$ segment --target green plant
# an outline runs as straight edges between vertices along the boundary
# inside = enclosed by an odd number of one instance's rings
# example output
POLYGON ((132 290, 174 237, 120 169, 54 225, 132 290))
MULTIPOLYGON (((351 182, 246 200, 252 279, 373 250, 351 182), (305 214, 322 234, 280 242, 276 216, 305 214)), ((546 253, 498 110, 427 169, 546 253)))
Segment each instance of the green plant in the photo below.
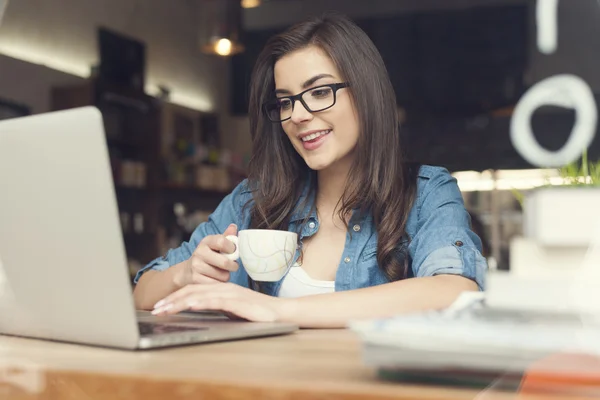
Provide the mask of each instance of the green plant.
POLYGON ((565 185, 572 186, 584 186, 589 185, 596 186, 600 186, 600 160, 594 163, 588 161, 587 150, 582 155, 581 163, 577 162, 574 162, 559 169, 559 174, 565 182, 565 185))
POLYGON ((522 209, 523 207, 525 196, 522 192, 514 188, 511 188, 511 191, 513 195, 519 203, 521 207, 522 209))

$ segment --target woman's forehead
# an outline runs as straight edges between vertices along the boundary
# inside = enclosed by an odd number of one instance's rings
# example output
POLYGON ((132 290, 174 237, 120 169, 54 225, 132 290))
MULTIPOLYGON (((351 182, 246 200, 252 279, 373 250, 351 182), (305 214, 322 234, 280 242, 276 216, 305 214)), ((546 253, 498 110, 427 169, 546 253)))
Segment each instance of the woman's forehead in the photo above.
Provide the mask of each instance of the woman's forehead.
POLYGON ((275 63, 274 70, 275 85, 277 89, 300 89, 303 83, 318 75, 324 74, 332 76, 332 79, 339 79, 340 75, 332 60, 323 50, 316 46, 308 46, 303 48, 289 53, 284 56, 275 63))

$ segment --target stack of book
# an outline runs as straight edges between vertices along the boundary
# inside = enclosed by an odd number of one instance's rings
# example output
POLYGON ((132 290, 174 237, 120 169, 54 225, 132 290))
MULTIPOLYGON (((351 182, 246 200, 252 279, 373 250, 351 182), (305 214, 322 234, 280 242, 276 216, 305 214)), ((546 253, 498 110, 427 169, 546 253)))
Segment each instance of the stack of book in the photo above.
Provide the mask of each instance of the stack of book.
MULTIPOLYGON (((349 326, 362 339, 364 363, 376 368, 382 378, 398 380, 515 389, 523 388, 524 375, 529 389, 540 387, 539 382, 572 375, 576 382, 581 371, 556 368, 556 355, 581 363, 582 354, 588 364, 591 357, 600 366, 600 259, 600 189, 563 189, 533 191, 526 200, 524 237, 515 239, 511 247, 511 268, 510 272, 490 271, 486 278, 486 292, 465 292, 448 309, 396 316, 392 318, 354 322, 349 326)), ((600 367, 590 382, 598 383, 594 389, 600 393, 600 367)))
POLYGON ((493 271, 486 276, 486 302, 490 307, 523 311, 600 315, 600 188, 584 187, 558 187, 538 189, 533 191, 526 197, 523 209, 524 213, 523 237, 513 238, 510 247, 509 271, 493 271))
POLYGON ((487 307, 484 293, 465 292, 449 309, 404 315, 386 319, 354 322, 349 326, 362 338, 365 362, 384 371, 425 372, 428 376, 432 374, 471 375, 475 373, 480 379, 486 376, 521 374, 533 362, 558 352, 584 353, 600 355, 600 321, 581 319, 579 315, 507 311, 487 307))

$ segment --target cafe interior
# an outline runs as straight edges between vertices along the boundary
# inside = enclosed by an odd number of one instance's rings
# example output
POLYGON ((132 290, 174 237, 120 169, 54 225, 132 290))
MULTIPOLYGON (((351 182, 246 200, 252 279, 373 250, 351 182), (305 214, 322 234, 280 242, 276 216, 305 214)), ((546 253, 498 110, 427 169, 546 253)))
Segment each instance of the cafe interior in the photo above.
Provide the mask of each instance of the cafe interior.
POLYGON ((7 398, 180 399, 326 399, 592 398, 600 395, 600 347, 580 338, 598 331, 593 319, 599 312, 600 254, 600 136, 595 134, 600 86, 600 3, 595 0, 165 0, 7 0, 0 27, 0 122, 93 105, 101 112, 131 285, 139 268, 187 240, 198 225, 206 221, 222 200, 246 177, 252 151, 248 114, 249 81, 258 55, 270 37, 311 16, 334 10, 351 17, 367 34, 381 53, 394 87, 401 133, 410 161, 445 167, 456 179, 489 268, 485 302, 523 320, 496 319, 476 326, 468 316, 448 330, 435 325, 357 325, 351 330, 302 330, 292 335, 217 342, 142 352, 130 352, 71 344, 0 337, 0 390, 7 398), (562 331, 578 345, 564 351, 562 331), (574 314, 581 324, 569 325, 574 314), (466 336, 476 342, 459 342, 466 336))

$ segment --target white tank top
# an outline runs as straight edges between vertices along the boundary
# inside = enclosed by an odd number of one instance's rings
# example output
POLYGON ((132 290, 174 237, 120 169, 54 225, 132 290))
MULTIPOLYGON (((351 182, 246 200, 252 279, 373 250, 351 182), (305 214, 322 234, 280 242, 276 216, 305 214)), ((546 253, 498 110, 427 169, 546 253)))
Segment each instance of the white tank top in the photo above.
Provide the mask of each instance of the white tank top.
POLYGON ((312 279, 305 271, 302 267, 295 263, 285 277, 279 291, 278 297, 293 298, 318 294, 331 293, 335 291, 335 281, 324 281, 312 279))

